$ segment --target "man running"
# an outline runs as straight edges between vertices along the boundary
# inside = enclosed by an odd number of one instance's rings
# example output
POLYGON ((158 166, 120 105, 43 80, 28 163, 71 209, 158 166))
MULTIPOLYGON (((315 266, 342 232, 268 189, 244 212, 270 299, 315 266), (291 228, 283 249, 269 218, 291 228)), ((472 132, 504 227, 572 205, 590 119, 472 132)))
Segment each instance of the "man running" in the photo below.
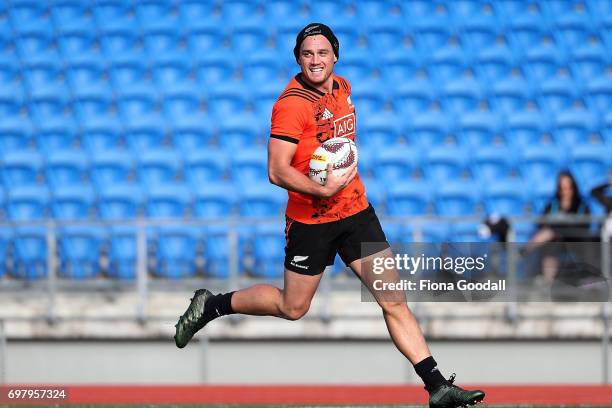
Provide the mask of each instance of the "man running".
MULTIPOLYGON (((339 56, 339 43, 331 29, 324 24, 314 23, 308 25, 297 35, 294 55, 302 70, 289 83, 274 105, 271 132, 268 148, 268 173, 271 182, 288 190, 289 197, 286 212, 286 252, 283 290, 265 283, 229 293, 214 295, 206 289, 197 290, 186 312, 180 317, 176 327, 175 341, 178 348, 183 348, 198 330, 217 317, 237 313, 249 315, 274 316, 290 320, 297 320, 306 314, 326 266, 332 265, 337 253, 366 285, 372 272, 372 257, 393 257, 374 209, 368 202, 363 184, 354 165, 344 176, 335 177, 329 164, 325 186, 314 182, 308 178, 309 162, 315 149, 328 139, 335 137, 355 138, 355 108, 350 98, 351 88, 347 80, 334 74, 334 66, 339 56), (361 243, 368 243, 369 252, 362 253, 361 243)), ((448 381, 439 372, 416 320, 403 298, 386 301, 375 295, 380 306, 392 340, 401 353, 412 363, 430 395, 429 407, 457 407, 475 404, 485 398, 482 391, 468 391, 453 385, 454 375, 448 381)))

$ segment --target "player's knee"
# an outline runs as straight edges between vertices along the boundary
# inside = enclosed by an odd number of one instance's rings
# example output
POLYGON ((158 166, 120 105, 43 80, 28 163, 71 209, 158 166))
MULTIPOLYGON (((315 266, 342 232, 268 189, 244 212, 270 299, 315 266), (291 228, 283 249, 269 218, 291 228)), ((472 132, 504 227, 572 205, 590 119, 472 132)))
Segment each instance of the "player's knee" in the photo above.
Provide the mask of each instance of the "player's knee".
POLYGON ((288 320, 292 320, 293 321, 298 320, 304 316, 308 312, 309 308, 309 304, 304 304, 302 305, 291 305, 287 306, 282 309, 283 317, 288 320))
POLYGON ((407 305, 405 302, 393 301, 391 302, 381 302, 380 304, 383 311, 384 312, 390 314, 398 314, 405 313, 408 309, 407 305))

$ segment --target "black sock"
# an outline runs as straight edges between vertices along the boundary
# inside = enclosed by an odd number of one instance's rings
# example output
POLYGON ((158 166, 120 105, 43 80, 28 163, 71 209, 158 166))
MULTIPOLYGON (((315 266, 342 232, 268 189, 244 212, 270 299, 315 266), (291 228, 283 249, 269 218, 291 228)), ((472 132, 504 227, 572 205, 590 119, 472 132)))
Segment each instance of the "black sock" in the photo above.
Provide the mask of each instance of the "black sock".
POLYGON ((425 385, 425 388, 430 392, 434 390, 440 386, 449 383, 442 375, 438 369, 437 364, 435 360, 431 355, 415 365, 414 366, 416 372, 421 378, 425 385))
POLYGON ((204 310, 204 316, 207 322, 213 320, 218 317, 235 313, 231 306, 231 299, 234 293, 235 292, 227 292, 229 293, 215 295, 209 298, 206 302, 204 310))

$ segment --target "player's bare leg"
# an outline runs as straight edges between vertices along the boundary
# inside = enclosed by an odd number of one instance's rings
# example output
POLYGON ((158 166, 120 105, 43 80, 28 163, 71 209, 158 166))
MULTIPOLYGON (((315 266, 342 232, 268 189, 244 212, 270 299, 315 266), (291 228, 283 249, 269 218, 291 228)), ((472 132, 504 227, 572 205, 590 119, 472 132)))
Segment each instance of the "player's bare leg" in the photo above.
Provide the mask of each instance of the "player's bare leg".
MULTIPOLYGON (((382 310, 384 319, 393 342, 400 352, 409 359, 412 364, 416 364, 431 355, 431 354, 416 319, 408 307, 405 295, 403 291, 382 292, 371 291, 382 310)), ((367 288, 371 289, 372 273, 372 262, 375 257, 393 257, 390 248, 369 257, 354 261, 349 266, 367 288)), ((398 281, 399 278, 395 269, 386 270, 383 279, 386 282, 398 281)))
POLYGON ((266 284, 259 284, 234 292, 216 295, 205 289, 196 290, 189 306, 176 325, 175 342, 178 348, 185 347, 194 334, 215 318, 225 315, 235 313, 263 316, 274 316, 290 320, 296 320, 305 315, 308 310, 321 278, 322 273, 312 276, 285 270, 284 275, 284 288, 280 289, 272 285, 266 284))
POLYGON ((322 273, 313 276, 300 274, 285 269, 284 276, 284 288, 280 289, 274 286, 266 284, 261 284, 237 291, 233 295, 231 301, 232 310, 236 313, 251 315, 263 315, 274 316, 291 320, 296 320, 302 317, 309 309, 311 301, 316 291, 322 276, 322 273))
POLYGON ((415 317, 407 306, 405 294, 403 291, 379 291, 373 290, 373 279, 381 279, 386 283, 399 282, 399 276, 395 268, 388 268, 381 274, 373 274, 373 258, 393 258, 392 251, 388 248, 380 252, 353 262, 349 266, 374 296, 376 300, 381 307, 386 324, 391 337, 398 350, 412 363, 417 373, 424 381, 426 390, 430 393, 429 404, 431 408, 461 407, 475 404, 484 399, 485 393, 479 390, 469 391, 453 385, 454 373, 447 382, 438 370, 437 365, 431 354, 415 317))

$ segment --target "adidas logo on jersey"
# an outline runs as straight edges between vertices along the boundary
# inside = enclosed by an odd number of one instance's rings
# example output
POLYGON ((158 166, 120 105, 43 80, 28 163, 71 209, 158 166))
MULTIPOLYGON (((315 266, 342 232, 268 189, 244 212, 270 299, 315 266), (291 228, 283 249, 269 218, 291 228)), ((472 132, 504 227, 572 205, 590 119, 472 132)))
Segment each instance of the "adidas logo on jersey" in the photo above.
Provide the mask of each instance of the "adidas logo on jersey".
POLYGON ((333 118, 333 115, 326 107, 324 113, 323 111, 322 119, 326 119, 325 120, 333 118))

